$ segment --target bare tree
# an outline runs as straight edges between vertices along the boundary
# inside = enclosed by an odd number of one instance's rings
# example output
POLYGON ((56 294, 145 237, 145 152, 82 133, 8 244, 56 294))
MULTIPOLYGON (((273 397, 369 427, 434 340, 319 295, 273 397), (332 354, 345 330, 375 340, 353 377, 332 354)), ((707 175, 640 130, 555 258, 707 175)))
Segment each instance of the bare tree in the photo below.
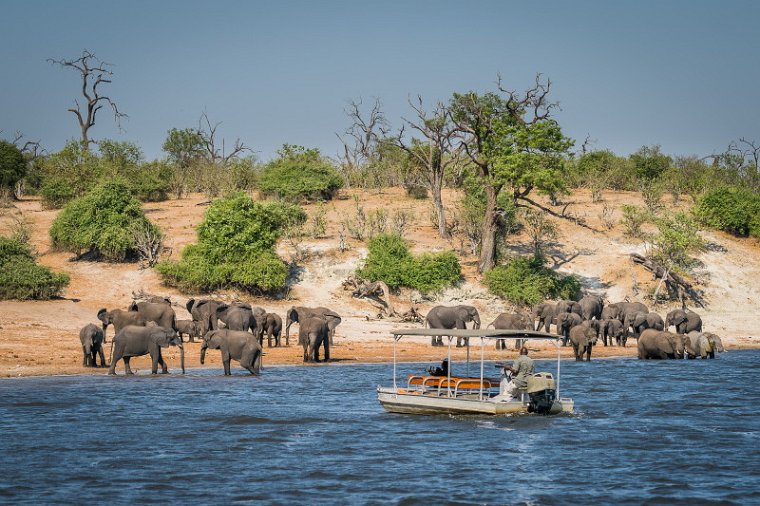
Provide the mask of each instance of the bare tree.
POLYGON ((95 54, 85 49, 80 57, 75 59, 63 59, 57 60, 49 58, 48 62, 65 68, 69 68, 79 72, 82 80, 82 95, 84 99, 84 105, 80 104, 78 99, 74 99, 75 107, 67 109, 77 117, 81 133, 81 139, 85 149, 89 149, 89 145, 94 142, 89 135, 89 129, 95 125, 97 112, 106 104, 110 106, 114 114, 114 120, 121 129, 121 118, 129 117, 125 114, 120 112, 115 102, 107 95, 103 95, 99 87, 103 84, 110 84, 113 73, 109 69, 112 65, 97 58, 95 54))
POLYGON ((754 179, 760 175, 760 145, 755 141, 748 140, 742 137, 738 141, 734 141, 729 144, 726 154, 733 155, 736 159, 741 160, 742 166, 740 175, 754 179))
POLYGON ((343 145, 343 152, 341 156, 343 163, 353 170, 375 157, 377 143, 389 133, 390 127, 382 110, 382 102, 376 97, 370 110, 366 115, 362 112, 363 100, 350 101, 348 106, 344 111, 351 121, 351 126, 344 132, 344 136, 335 133, 343 145))
POLYGON ((217 139, 217 132, 218 128, 222 122, 212 123, 205 111, 199 120, 199 125, 198 132, 202 140, 203 146, 206 152, 206 157, 211 163, 216 164, 225 165, 232 159, 237 157, 244 152, 253 151, 238 138, 235 142, 230 152, 226 152, 225 139, 217 139))
POLYGON ((402 126, 395 140, 398 146, 408 153, 411 158, 424 168, 424 173, 430 188, 436 214, 440 237, 447 238, 451 235, 447 227, 442 197, 443 182, 446 169, 461 162, 461 147, 453 147, 453 141, 457 133, 457 129, 449 119, 448 109, 442 102, 438 102, 430 114, 424 109, 422 97, 418 95, 415 100, 409 99, 408 103, 418 117, 414 120, 402 119, 410 129, 422 135, 423 141, 412 139, 411 143, 404 142, 404 136, 405 126, 402 126))

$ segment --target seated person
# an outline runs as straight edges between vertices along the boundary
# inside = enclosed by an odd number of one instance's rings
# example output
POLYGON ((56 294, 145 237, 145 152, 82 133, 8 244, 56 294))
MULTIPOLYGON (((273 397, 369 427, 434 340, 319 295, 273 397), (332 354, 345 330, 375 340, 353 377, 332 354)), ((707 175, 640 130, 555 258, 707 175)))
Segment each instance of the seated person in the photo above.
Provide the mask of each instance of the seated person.
POLYGON ((440 367, 433 368, 432 366, 428 368, 428 373, 432 376, 448 376, 449 372, 449 366, 448 359, 443 359, 440 367))
POLYGON ((515 360, 512 365, 500 365, 503 369, 503 374, 500 386, 500 396, 512 398, 519 398, 521 393, 525 392, 527 388, 527 378, 535 373, 534 362, 528 355, 528 350, 524 345, 520 350, 520 354, 515 360), (511 381, 508 377, 507 372, 511 373, 511 381))

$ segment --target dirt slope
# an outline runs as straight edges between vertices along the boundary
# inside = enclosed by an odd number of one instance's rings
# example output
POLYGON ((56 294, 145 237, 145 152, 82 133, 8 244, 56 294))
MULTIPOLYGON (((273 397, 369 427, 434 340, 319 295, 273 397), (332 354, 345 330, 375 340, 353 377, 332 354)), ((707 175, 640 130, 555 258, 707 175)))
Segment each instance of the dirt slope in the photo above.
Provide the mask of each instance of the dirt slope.
MULTIPOLYGON (((177 302, 177 318, 189 318, 183 306, 188 296, 163 287, 153 270, 142 270, 136 265, 70 261, 71 253, 51 251, 48 230, 57 212, 42 209, 36 199, 26 199, 0 216, 0 233, 8 233, 13 226, 13 215, 23 215, 33 226, 32 242, 39 252, 41 263, 71 274, 71 283, 63 300, 36 302, 0 301, 0 376, 93 372, 82 367, 78 330, 88 322, 98 323, 95 315, 100 308, 126 307, 134 290, 169 295, 177 302)), ((356 216, 356 200, 349 198, 326 203, 328 228, 324 238, 305 240, 297 246, 305 257, 297 281, 283 301, 240 297, 283 315, 290 305, 329 306, 344 316, 332 354, 339 361, 387 361, 393 356, 388 330, 406 324, 377 317, 377 309, 368 301, 352 299, 340 283, 358 267, 366 253, 365 244, 341 235, 341 221, 356 216), (342 241, 348 249, 338 249, 342 241)), ((607 193, 603 202, 591 203, 589 194, 579 191, 553 210, 578 220, 556 219, 561 232, 548 251, 553 263, 562 271, 579 275, 588 289, 615 301, 626 298, 652 303, 644 298, 652 285, 651 274, 627 261, 629 252, 643 251, 643 245, 628 241, 617 224, 609 231, 600 219, 605 206, 617 223, 623 203, 641 204, 639 196, 631 193, 607 193)), ((719 233, 705 232, 710 248, 701 258, 700 277, 707 281, 704 287, 706 308, 695 308, 703 317, 705 328, 725 336, 730 347, 756 346, 760 333, 752 326, 760 297, 760 248, 755 240, 741 240, 719 233)), ((407 210, 414 218, 405 233, 415 251, 437 251, 454 248, 459 252, 466 280, 461 286, 446 291, 433 300, 422 300, 409 292, 393 298, 398 311, 417 306, 423 314, 433 305, 465 303, 477 306, 485 325, 503 311, 514 309, 486 292, 476 271, 476 258, 468 254, 463 240, 442 241, 430 223, 431 202, 409 199, 401 189, 388 189, 380 193, 343 190, 346 197, 356 195, 364 210, 384 208, 390 221, 395 210, 407 210)), ((195 230, 208 204, 205 198, 196 194, 187 199, 146 204, 147 215, 165 231, 172 256, 177 257, 183 247, 195 240, 195 230)), ((444 352, 421 341, 404 343, 401 356, 407 360, 438 361, 444 352)), ((282 349, 267 349, 266 364, 301 364, 301 350, 293 345, 282 349)), ((519 235, 509 239, 509 249, 518 254, 531 250, 525 236, 519 235)), ((594 351, 595 356, 633 354, 634 348, 599 348, 594 351)), ((284 259, 292 258, 296 251, 292 243, 283 240, 277 248, 284 259)), ((198 364, 198 344, 188 346, 188 365, 198 364)), ((132 361, 139 371, 150 366, 147 358, 132 361)), ((444 195, 448 205, 455 205, 457 194, 451 190, 444 195)), ((168 352, 169 364, 177 364, 178 353, 173 349, 168 352)), ((514 353, 489 351, 489 356, 504 358, 514 353)), ((319 206, 310 205, 305 207, 312 216, 319 206)), ((218 357, 212 353, 210 365, 218 365, 218 357)), ((463 350, 454 350, 458 357, 464 357, 463 350)), ((669 308, 656 308, 663 315, 669 308)))

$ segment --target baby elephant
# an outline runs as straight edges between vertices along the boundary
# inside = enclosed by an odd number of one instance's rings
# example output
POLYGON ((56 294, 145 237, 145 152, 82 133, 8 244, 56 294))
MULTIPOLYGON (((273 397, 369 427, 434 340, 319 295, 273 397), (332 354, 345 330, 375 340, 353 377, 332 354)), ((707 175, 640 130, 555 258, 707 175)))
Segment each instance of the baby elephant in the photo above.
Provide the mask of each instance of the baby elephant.
POLYGON ((592 326, 590 321, 584 321, 584 322, 571 328, 569 332, 569 339, 573 348, 576 361, 582 361, 584 354, 586 357, 586 361, 590 361, 591 352, 598 339, 597 332, 592 326))
POLYGON ((231 375, 230 364, 232 359, 238 361, 242 367, 248 370, 251 374, 256 375, 260 374, 262 350, 257 338, 249 332, 224 329, 208 331, 204 337, 200 352, 200 363, 205 364, 206 349, 220 349, 224 370, 224 375, 231 375))
POLYGON ((303 356, 304 362, 308 362, 313 358, 314 362, 319 362, 319 348, 323 345, 324 351, 324 362, 330 360, 329 345, 329 330, 327 322, 321 318, 313 317, 307 317, 299 322, 299 342, 303 347, 303 356))
POLYGON ((193 320, 177 320, 176 323, 177 332, 182 340, 183 334, 187 334, 188 336, 189 342, 194 342, 194 337, 201 337, 201 327, 200 323, 193 320))
POLYGON ((98 367, 96 357, 100 355, 100 367, 106 366, 103 348, 104 334, 100 327, 93 324, 88 324, 80 330, 80 339, 82 346, 84 356, 82 365, 86 367, 98 367))
MULTIPOLYGON (((272 345, 273 339, 276 347, 281 347, 281 340, 282 320, 280 316, 275 313, 266 313, 265 318, 264 326, 263 330, 266 332, 268 345, 271 349, 272 345)), ((289 346, 289 340, 286 338, 286 346, 289 346)))

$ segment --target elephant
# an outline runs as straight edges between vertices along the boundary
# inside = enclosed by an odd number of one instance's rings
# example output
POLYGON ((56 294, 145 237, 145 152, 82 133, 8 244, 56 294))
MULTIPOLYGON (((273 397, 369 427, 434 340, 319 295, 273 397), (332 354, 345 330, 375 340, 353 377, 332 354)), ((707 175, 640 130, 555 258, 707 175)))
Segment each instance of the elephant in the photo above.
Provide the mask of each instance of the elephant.
POLYGON ((125 327, 130 325, 137 326, 145 326, 147 321, 143 315, 136 311, 116 309, 109 311, 103 307, 97 314, 97 318, 102 322, 103 336, 103 343, 106 342, 107 327, 111 324, 113 325, 115 334, 125 327))
POLYGON ((533 321, 539 320, 535 330, 541 330, 542 326, 545 327, 546 333, 550 332, 550 326, 555 315, 555 303, 546 302, 540 303, 533 307, 532 311, 533 321))
POLYGON ((184 333, 188 335, 189 342, 195 342, 194 339, 196 337, 202 337, 201 332, 200 333, 201 328, 200 323, 193 320, 176 320, 177 331, 181 339, 184 333))
MULTIPOLYGON (((533 321, 530 317, 523 314, 515 313, 502 313, 492 322, 488 326, 497 329, 526 330, 533 330, 533 321)), ((496 340, 496 350, 506 349, 506 340, 502 339, 496 340)), ((515 349, 520 349, 524 341, 516 338, 515 343, 515 349)))
POLYGON ((637 302, 618 302, 617 304, 620 309, 620 313, 618 317, 623 323, 624 331, 627 335, 629 327, 632 327, 633 321, 638 313, 648 313, 649 311, 645 304, 637 302))
POLYGON ((186 306, 188 312, 192 315, 192 319, 200 324, 200 329, 201 335, 205 335, 210 330, 216 330, 218 327, 218 318, 217 313, 228 306, 224 302, 205 299, 196 300, 191 298, 187 301, 186 306))
POLYGON ((312 357, 315 362, 319 362, 319 349, 321 345, 324 350, 324 361, 326 362, 330 360, 329 345, 329 326, 327 321, 321 318, 314 316, 308 316, 299 321, 299 344, 303 346, 303 358, 304 362, 310 362, 312 357))
POLYGON ((572 345, 576 361, 582 361, 585 354, 586 361, 590 361, 593 346, 598 342, 598 334, 591 322, 587 320, 571 328, 569 332, 569 339, 572 345))
POLYGON ((646 329, 664 330, 664 323, 662 317, 658 314, 653 312, 645 313, 641 312, 636 314, 632 321, 634 336, 638 339, 642 331, 646 329))
POLYGON ((692 311, 686 311, 682 309, 678 309, 668 312, 665 321, 665 328, 669 329, 671 325, 674 325, 678 334, 686 334, 693 331, 702 332, 702 321, 700 316, 696 313, 692 311))
POLYGON ((176 316, 175 312, 169 303, 164 302, 133 302, 129 307, 130 311, 136 312, 142 316, 146 322, 154 322, 158 325, 167 329, 176 330, 176 316))
POLYGON ((580 305, 578 302, 571 300, 561 300, 555 304, 555 316, 562 314, 560 313, 572 312, 582 316, 582 310, 580 305))
POLYGON ((670 332, 653 329, 645 329, 639 337, 637 346, 639 359, 682 359, 684 355, 685 343, 686 339, 684 334, 675 334, 670 332))
POLYGON ((217 311, 217 318, 225 324, 225 328, 236 331, 244 331, 246 332, 250 330, 253 335, 257 337, 257 324, 250 305, 238 305, 234 304, 232 305, 220 306, 217 311))
POLYGON ((584 320, 601 319, 604 303, 602 297, 597 295, 585 295, 578 303, 581 309, 581 315, 584 320))
POLYGON ((152 361, 152 374, 156 374, 158 365, 162 365, 162 374, 168 374, 168 367, 163 359, 161 349, 171 345, 179 347, 182 373, 185 374, 184 357, 184 348, 181 339, 175 330, 162 327, 150 321, 146 326, 139 326, 129 325, 121 329, 114 338, 114 352, 109 371, 109 375, 114 375, 117 362, 123 358, 125 369, 125 373, 129 375, 133 374, 129 364, 131 357, 150 354, 152 361))
POLYGON ((695 331, 690 331, 686 336, 686 354, 689 359, 693 359, 700 355, 702 359, 710 358, 714 360, 716 351, 721 353, 725 351, 720 337, 712 333, 695 331))
POLYGON ((220 349, 221 353, 225 376, 231 375, 230 362, 233 359, 239 362, 242 367, 248 370, 251 374, 256 375, 260 374, 261 365, 262 349, 256 337, 247 331, 224 329, 210 330, 204 335, 200 353, 200 363, 205 364, 206 349, 220 349))
MULTIPOLYGON (((431 309, 426 316, 426 325, 432 329, 466 329, 466 323, 472 321, 475 329, 479 329, 481 325, 481 321, 478 311, 475 307, 467 305, 459 305, 451 307, 441 306, 436 306, 431 309)), ((436 346, 443 346, 442 336, 433 336, 431 339, 431 345, 436 346)), ((466 339, 457 338, 457 347, 461 347, 465 344, 469 344, 466 339)))
POLYGON ((569 339, 569 333, 571 328, 581 324, 583 320, 581 316, 573 312, 558 313, 557 320, 557 334, 562 335, 563 337, 563 346, 566 346, 569 339))
POLYGON ((97 367, 97 362, 96 357, 100 355, 101 368, 106 366, 103 348, 103 330, 96 325, 90 323, 81 329, 79 335, 82 346, 84 356, 82 365, 86 367, 97 367))
POLYGON ((601 313, 600 320, 618 319, 622 322, 623 317, 622 312, 622 308, 616 303, 608 304, 604 306, 601 313))
POLYGON ((625 347, 626 342, 625 342, 622 322, 616 318, 612 319, 602 320, 600 323, 604 346, 607 346, 608 337, 611 346, 613 337, 617 345, 625 347))
POLYGON ((286 312, 286 343, 289 343, 289 329, 292 324, 298 322, 300 327, 300 320, 310 317, 316 317, 324 319, 327 323, 328 327, 330 344, 334 344, 333 339, 336 327, 341 323, 342 319, 336 312, 324 307, 309 308, 300 306, 293 306, 286 312))
MULTIPOLYGON (((268 345, 271 349, 272 345, 272 341, 274 340, 276 348, 281 346, 281 341, 282 319, 277 313, 266 313, 265 317, 263 330, 266 332, 268 345)), ((290 346, 288 341, 286 338, 286 346, 290 346)))

